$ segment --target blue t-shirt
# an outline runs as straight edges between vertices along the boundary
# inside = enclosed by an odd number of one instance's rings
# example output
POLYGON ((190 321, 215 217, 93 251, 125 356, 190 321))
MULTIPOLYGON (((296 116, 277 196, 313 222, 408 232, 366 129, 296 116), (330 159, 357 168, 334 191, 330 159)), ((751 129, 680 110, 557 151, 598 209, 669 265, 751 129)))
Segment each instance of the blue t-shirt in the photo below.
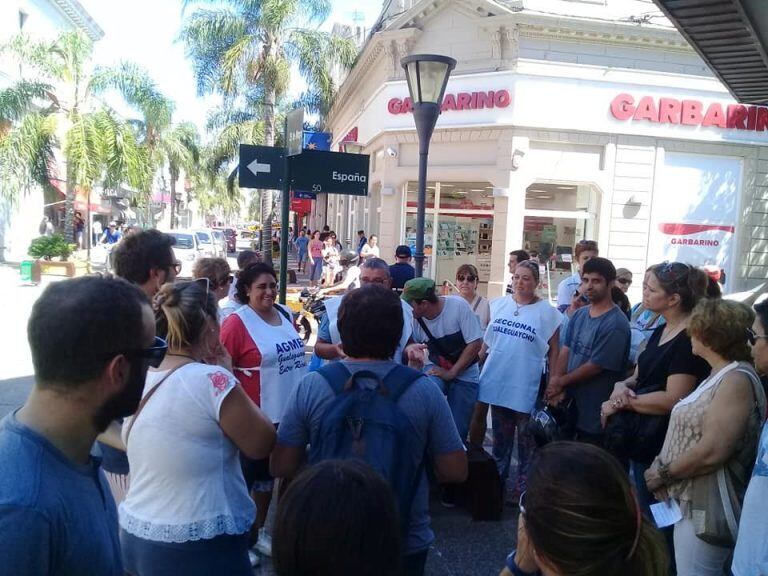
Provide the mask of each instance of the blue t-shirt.
POLYGON ((391 285, 392 289, 402 290, 404 288, 404 284, 415 277, 415 270, 413 266, 407 263, 399 262, 390 266, 389 269, 392 282, 391 285))
POLYGON ((758 447, 756 460, 751 478, 744 499, 739 527, 738 537, 735 548, 732 570, 734 576, 747 576, 768 574, 768 523, 765 518, 766 507, 765 503, 768 502, 768 425, 763 427, 758 447))
POLYGON ((567 388, 575 399, 578 414, 577 429, 590 434, 601 434, 603 431, 600 420, 600 410, 602 403, 609 398, 617 381, 624 379, 627 365, 630 345, 630 329, 627 317, 615 304, 611 310, 595 318, 590 317, 590 305, 576 311, 568 323, 564 345, 570 349, 567 370, 568 374, 589 361, 604 369, 596 376, 588 380, 573 384, 567 388))
POLYGON ((300 236, 294 242, 297 247, 299 253, 306 253, 308 246, 309 242, 309 238, 305 236, 300 236))
MULTIPOLYGON (((438 456, 464 449, 445 397, 439 387, 426 377, 422 377, 412 383, 400 398, 398 404, 417 432, 417 436, 412 439, 416 445, 411 453, 438 456)), ((334 393, 323 376, 315 372, 306 375, 299 384, 293 389, 278 429, 278 443, 295 447, 304 447, 316 440, 325 413, 334 399, 334 393)), ((430 525, 428 509, 428 483, 425 469, 412 505, 409 535, 406 544, 406 554, 412 554, 427 549, 434 538, 430 525)), ((383 379, 396 364, 391 361, 377 361, 369 362, 344 360, 343 364, 353 373, 362 370, 369 370, 383 379)), ((375 382, 361 378, 358 383, 373 387, 375 382)))
POLYGON ((88 465, 78 465, 69 459, 43 436, 18 422, 13 412, 0 421, 0 557, 0 575, 29 576, 51 575, 62 576, 123 576, 118 533, 118 524, 115 504, 97 459, 92 458, 88 465))

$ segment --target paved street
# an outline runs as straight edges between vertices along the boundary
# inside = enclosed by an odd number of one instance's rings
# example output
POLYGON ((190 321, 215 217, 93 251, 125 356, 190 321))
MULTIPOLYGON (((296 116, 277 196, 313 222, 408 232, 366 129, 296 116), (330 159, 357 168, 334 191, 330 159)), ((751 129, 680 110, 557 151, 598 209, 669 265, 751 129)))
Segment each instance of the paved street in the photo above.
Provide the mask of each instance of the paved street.
MULTIPOLYGON (((457 576, 471 574, 475 576, 496 576, 500 571, 506 556, 513 546, 516 533, 516 510, 507 506, 503 522, 473 522, 464 509, 444 509, 437 500, 433 499, 432 506, 433 524, 437 538, 428 559, 427 576, 457 576)), ((31 358, 26 338, 26 324, 33 303, 50 280, 46 278, 41 286, 29 286, 21 283, 18 268, 0 264, 0 297, 5 304, 2 314, 2 334, 0 344, 0 418, 22 404, 33 383, 31 358)), ((274 572, 270 561, 265 561, 263 565, 254 571, 255 576, 272 576, 274 572)), ((234 270, 237 264, 230 258, 234 270)))

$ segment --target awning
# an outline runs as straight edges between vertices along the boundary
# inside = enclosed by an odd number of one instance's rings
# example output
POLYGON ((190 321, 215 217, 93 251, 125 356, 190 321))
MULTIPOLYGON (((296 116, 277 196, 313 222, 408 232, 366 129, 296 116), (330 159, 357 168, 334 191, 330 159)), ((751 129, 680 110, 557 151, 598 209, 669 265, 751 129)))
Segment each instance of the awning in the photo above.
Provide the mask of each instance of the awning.
MULTIPOLYGON (((87 212, 88 206, 88 193, 77 187, 74 205, 74 211, 87 212)), ((100 200, 100 195, 96 193, 91 193, 90 203, 91 213, 111 214, 111 208, 105 207, 100 203, 93 202, 95 198, 100 200)), ((52 178, 49 181, 51 185, 58 193, 62 199, 66 199, 66 183, 64 180, 52 178)), ((63 209, 64 205, 58 204, 63 209)))
POLYGON ((653 0, 739 102, 753 104, 768 104, 768 3, 764 0, 653 0))

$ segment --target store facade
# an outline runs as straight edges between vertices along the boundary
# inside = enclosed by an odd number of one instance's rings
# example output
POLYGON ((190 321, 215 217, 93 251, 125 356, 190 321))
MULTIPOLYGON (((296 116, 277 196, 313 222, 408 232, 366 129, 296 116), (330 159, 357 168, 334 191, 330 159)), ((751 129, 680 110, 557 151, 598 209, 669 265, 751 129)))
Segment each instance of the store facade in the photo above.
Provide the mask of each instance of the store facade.
MULTIPOLYGON (((430 151, 425 242, 428 274, 439 281, 452 280, 459 264, 472 263, 479 268, 482 290, 492 297, 502 294, 507 279, 507 252, 523 247, 557 263, 544 280, 552 291, 571 267, 568 263, 574 244, 582 239, 597 239, 603 255, 634 272, 639 281, 648 264, 677 259, 697 265, 714 264, 726 271, 728 292, 740 291, 765 281, 768 271, 768 108, 737 105, 672 27, 632 24, 619 9, 637 2, 615 2, 613 21, 598 17, 604 7, 562 0, 562 10, 580 11, 578 15, 550 15, 507 8, 492 2, 437 0, 424 13, 418 5, 393 19, 367 43, 357 66, 346 80, 329 120, 334 135, 353 135, 371 157, 369 197, 321 196, 315 204, 314 227, 328 223, 342 239, 354 239, 357 228, 379 235, 383 255, 392 255, 397 244, 415 244, 415 224, 418 145, 399 59, 409 53, 432 52, 450 55, 460 62, 449 83, 430 151)), ((639 300, 640 281, 629 296, 639 300)))

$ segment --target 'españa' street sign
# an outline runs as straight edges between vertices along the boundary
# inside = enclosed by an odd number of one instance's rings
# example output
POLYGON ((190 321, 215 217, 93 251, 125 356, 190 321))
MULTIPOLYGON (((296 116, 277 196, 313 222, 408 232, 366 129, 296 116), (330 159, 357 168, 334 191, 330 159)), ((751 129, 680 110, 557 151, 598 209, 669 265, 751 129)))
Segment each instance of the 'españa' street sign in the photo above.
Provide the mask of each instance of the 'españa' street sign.
POLYGON ((291 187, 296 190, 302 190, 317 193, 329 193, 362 196, 367 196, 368 192, 369 162, 369 155, 334 152, 305 150, 299 155, 290 157, 291 187))
POLYGON ((239 186, 243 188, 272 189, 282 190, 283 181, 285 176, 285 149, 280 147, 259 146, 240 144, 239 173, 239 186))

